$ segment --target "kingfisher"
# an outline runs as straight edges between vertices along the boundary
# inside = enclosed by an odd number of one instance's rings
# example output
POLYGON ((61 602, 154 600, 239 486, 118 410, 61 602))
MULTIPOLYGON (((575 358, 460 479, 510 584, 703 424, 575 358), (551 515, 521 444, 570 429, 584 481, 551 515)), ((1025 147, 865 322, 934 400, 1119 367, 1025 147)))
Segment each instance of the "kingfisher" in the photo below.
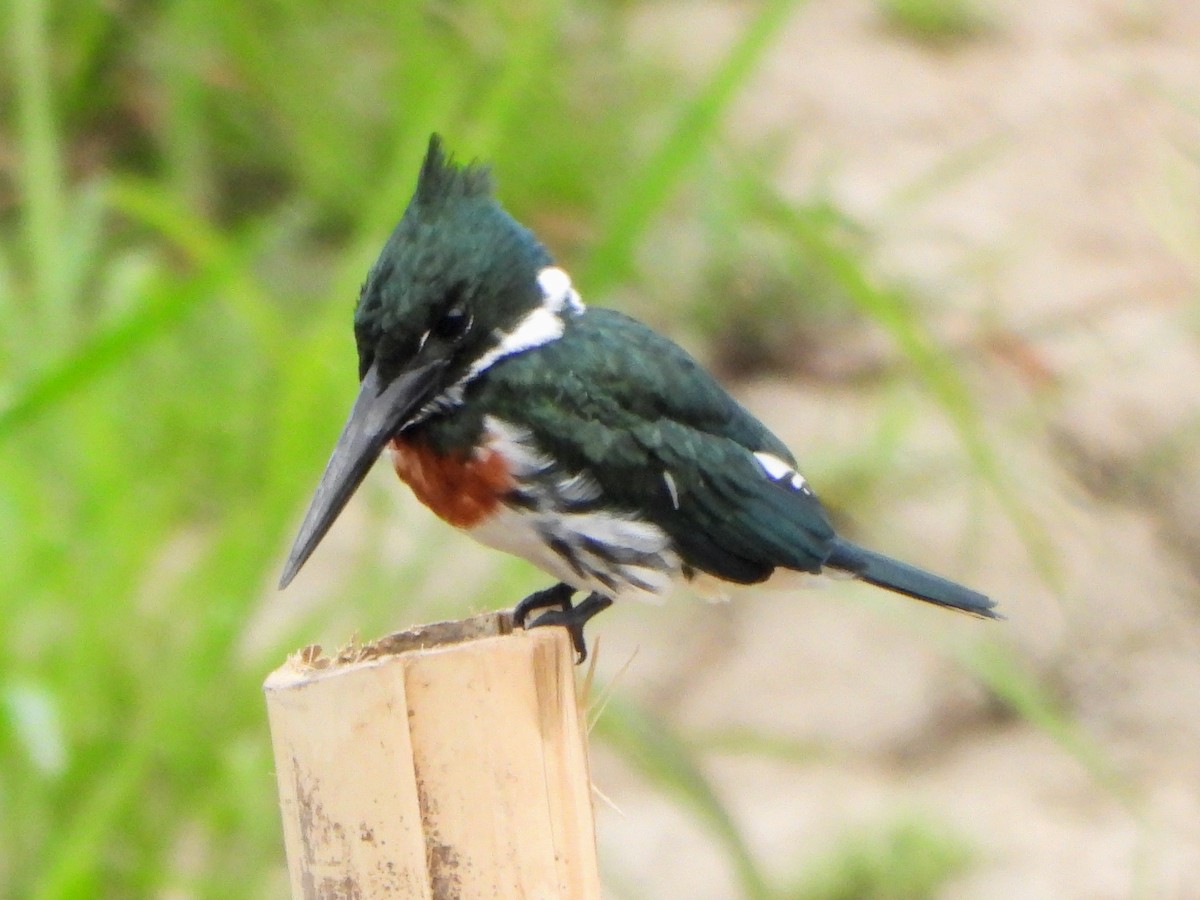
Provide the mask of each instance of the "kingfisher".
POLYGON ((937 575, 865 548, 839 535, 787 447, 678 345, 619 311, 585 305, 569 277, 537 239, 498 204, 487 166, 455 164, 436 133, 430 140, 411 200, 363 283, 354 316, 360 387, 285 565, 279 587, 286 588, 330 528, 377 459, 386 451, 397 474, 436 515, 484 544, 527 559, 556 581, 515 605, 512 619, 519 627, 567 627, 580 663, 587 657, 583 625, 620 597, 656 598, 677 582, 690 582, 702 593, 765 581, 776 570, 841 573, 896 593, 986 618, 999 618, 991 598, 937 575))

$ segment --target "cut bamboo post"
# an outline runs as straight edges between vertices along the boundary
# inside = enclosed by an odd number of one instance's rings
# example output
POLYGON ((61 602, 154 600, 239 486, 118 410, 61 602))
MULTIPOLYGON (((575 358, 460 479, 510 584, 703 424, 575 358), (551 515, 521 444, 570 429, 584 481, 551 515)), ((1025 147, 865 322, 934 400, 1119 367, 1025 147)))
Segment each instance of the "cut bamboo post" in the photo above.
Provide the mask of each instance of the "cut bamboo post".
POLYGON ((596 898, 600 895, 584 720, 576 699, 573 649, 563 628, 513 630, 508 612, 402 632, 325 658, 318 647, 304 649, 268 677, 265 686, 293 897, 309 900, 392 898, 596 898))

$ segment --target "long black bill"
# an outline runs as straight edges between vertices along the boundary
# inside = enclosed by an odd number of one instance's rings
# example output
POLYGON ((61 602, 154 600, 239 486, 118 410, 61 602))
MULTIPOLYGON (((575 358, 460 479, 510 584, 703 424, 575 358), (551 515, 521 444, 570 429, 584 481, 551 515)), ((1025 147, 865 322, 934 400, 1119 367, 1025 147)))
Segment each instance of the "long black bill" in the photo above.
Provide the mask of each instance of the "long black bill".
POLYGON ((285 566, 279 585, 280 590, 288 585, 322 539, 361 483, 389 440, 418 407, 424 403, 444 368, 444 363, 436 361, 409 368, 385 385, 381 383, 376 364, 371 366, 361 383, 360 390, 314 495, 285 566))

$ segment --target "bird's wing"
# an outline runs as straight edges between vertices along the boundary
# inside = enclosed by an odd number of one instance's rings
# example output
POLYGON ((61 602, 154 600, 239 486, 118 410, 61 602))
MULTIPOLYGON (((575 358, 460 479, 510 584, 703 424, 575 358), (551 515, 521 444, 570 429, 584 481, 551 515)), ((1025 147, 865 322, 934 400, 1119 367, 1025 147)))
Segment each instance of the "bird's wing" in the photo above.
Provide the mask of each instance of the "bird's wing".
POLYGON ((491 410, 520 410, 516 420, 529 429, 539 448, 558 462, 564 473, 586 472, 600 485, 604 504, 644 517, 668 531, 689 566, 743 584, 764 579, 775 566, 818 571, 829 553, 834 534, 821 504, 791 469, 794 464, 788 449, 678 346, 622 314, 594 309, 574 322, 562 339, 496 366, 480 392, 490 394, 482 405, 491 410))

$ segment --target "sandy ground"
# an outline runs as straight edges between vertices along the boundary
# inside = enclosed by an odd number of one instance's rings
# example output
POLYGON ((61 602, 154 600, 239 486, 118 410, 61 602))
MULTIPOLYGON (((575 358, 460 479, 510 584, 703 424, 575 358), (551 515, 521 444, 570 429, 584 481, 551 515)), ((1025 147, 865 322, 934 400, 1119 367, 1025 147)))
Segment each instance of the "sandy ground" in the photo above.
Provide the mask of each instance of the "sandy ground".
MULTIPOLYGON (((878 827, 907 812, 945 823, 976 848, 974 864, 943 891, 947 898, 1200 898, 1200 467, 1196 460, 1200 361, 1196 293, 1200 234, 1200 3, 1108 2, 997 3, 992 33, 953 48, 929 49, 887 31, 870 3, 816 1, 798 13, 737 109, 737 140, 786 135, 785 191, 799 198, 821 180, 842 205, 880 230, 885 268, 928 289, 934 320, 947 343, 962 349, 964 373, 982 400, 995 445, 1052 542, 1053 576, 1041 576, 1000 504, 974 486, 953 436, 932 404, 899 453, 904 470, 931 473, 920 493, 883 497, 858 526, 862 540, 960 578, 1001 597, 1009 622, 992 626, 874 597, 853 584, 806 592, 760 590, 729 605, 622 609, 603 620, 603 671, 610 674, 636 652, 623 688, 691 733, 746 725, 817 747, 815 759, 797 764, 713 753, 706 768, 770 872, 795 876, 853 826, 878 827), (1128 793, 1112 789, 1049 733, 1004 711, 953 658, 995 634, 1078 723, 1085 741, 1128 793), (898 200, 939 170, 938 186, 907 206, 898 200)), ((737 894, 726 859, 695 823, 598 747, 594 778, 622 811, 600 811, 601 848, 614 879, 646 897, 729 898, 737 894)), ((745 386, 742 396, 806 460, 852 453, 888 399, 834 385, 765 383, 745 386)), ((658 5, 635 22, 637 44, 700 78, 746 19, 746 3, 658 5)))

